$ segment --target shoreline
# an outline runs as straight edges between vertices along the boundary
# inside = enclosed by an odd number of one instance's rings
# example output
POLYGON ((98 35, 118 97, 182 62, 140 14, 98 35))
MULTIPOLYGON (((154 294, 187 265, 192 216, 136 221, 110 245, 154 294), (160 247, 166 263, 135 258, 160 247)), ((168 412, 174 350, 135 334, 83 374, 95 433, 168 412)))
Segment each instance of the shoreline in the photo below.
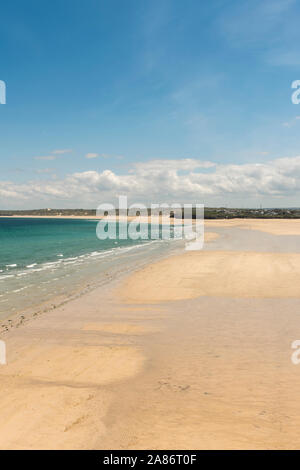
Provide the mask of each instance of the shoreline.
MULTIPOLYGON (((259 230, 276 235, 300 235, 300 219, 282 218, 233 218, 229 219, 204 219, 204 224, 207 228, 212 227, 237 227, 254 230, 259 230)), ((93 221, 98 220, 100 221, 102 218, 98 216, 45 216, 23 215, 15 215, 11 216, 0 216, 0 218, 16 219, 20 218, 31 219, 51 219, 74 220, 89 220, 93 221)), ((159 216, 159 222, 160 224, 164 223, 174 225, 182 225, 182 219, 159 216)), ((116 222, 123 221, 132 221, 137 217, 130 216, 126 217, 120 216, 113 217, 109 216, 105 220, 115 220, 116 222)), ((141 223, 149 223, 149 217, 138 217, 141 223)), ((195 223, 194 219, 186 219, 193 223, 195 223)), ((157 223, 157 218, 153 217, 155 223, 157 223)))
POLYGON ((149 257, 149 245, 141 246, 137 245, 133 247, 133 252, 131 251, 128 259, 125 252, 120 254, 123 259, 119 258, 112 260, 105 258, 106 267, 102 269, 100 279, 99 278, 99 273, 95 273, 87 279, 83 280, 84 284, 81 286, 78 285, 74 288, 63 294, 50 296, 47 300, 40 302, 35 305, 22 309, 17 312, 12 312, 5 316, 0 318, 0 339, 4 339, 4 337, 11 329, 16 328, 47 313, 59 308, 96 290, 99 290, 106 286, 110 286, 111 283, 120 281, 120 280, 150 263, 155 259, 163 259, 181 251, 180 240, 176 244, 168 246, 157 246, 156 250, 151 251, 151 260, 149 257), (112 265, 112 261, 117 263, 112 265))
MULTIPOLYGON (((152 217, 140 216, 108 216, 102 217, 97 215, 93 216, 53 216, 23 215, 13 215, 11 216, 0 216, 0 218, 17 219, 50 219, 73 220, 101 220, 104 218, 108 221, 116 220, 116 222, 123 221, 132 221, 137 218, 143 223, 149 223, 149 219, 152 217)), ((159 217, 153 216, 153 223, 157 223, 157 219, 159 223, 169 223, 173 225, 181 225, 182 223, 181 219, 177 219, 168 217, 160 216, 159 217)))
POLYGON ((210 242, 202 252, 169 254, 155 262, 150 260, 112 279, 104 287, 98 287, 9 331, 1 337, 7 342, 8 364, 0 367, 0 387, 3 399, 0 404, 0 449, 191 449, 266 449, 299 448, 300 406, 297 399, 300 388, 297 378, 298 369, 290 362, 290 345, 300 330, 298 315, 300 304, 300 293, 287 291, 288 285, 299 286, 299 253, 279 252, 282 243, 290 244, 290 236, 268 234, 267 239, 261 230, 246 229, 261 251, 255 254, 246 250, 248 237, 243 237, 239 251, 220 251, 219 246, 240 236, 240 227, 228 225, 209 237, 210 242), (263 266, 269 267, 255 284, 256 274, 263 266), (266 299, 263 295, 265 287, 273 294, 266 299), (234 295, 238 285, 242 285, 241 296, 234 295), (273 252, 269 253, 269 241, 272 240, 273 252), (281 279, 291 280, 285 285, 281 279), (251 296, 245 295, 250 287, 251 296))
MULTIPOLYGON (((126 260, 126 252, 130 251, 129 257, 139 257, 138 251, 141 251, 141 256, 148 258, 150 251, 157 257, 156 252, 174 250, 164 242, 160 244, 153 240, 146 240, 144 245, 136 242, 136 246, 112 246, 107 252, 111 251, 111 255, 106 255, 105 249, 99 251, 99 261, 95 251, 85 253, 81 252, 80 256, 75 252, 57 259, 57 253, 54 257, 46 259, 45 266, 39 263, 34 259, 28 259, 29 268, 33 266, 32 271, 20 266, 18 260, 10 261, 17 263, 19 267, 11 270, 2 271, 3 277, 1 284, 0 301, 0 331, 7 331, 8 326, 7 321, 15 317, 14 323, 22 323, 24 314, 31 311, 33 315, 52 308, 52 304, 59 305, 83 290, 86 291, 90 284, 100 284, 94 282, 100 276, 107 275, 111 270, 111 265, 117 268, 118 263, 123 264, 126 260), (49 275, 48 266, 55 263, 56 269, 49 275), (43 272, 36 275, 35 270, 43 272), (54 280, 52 285, 50 275, 54 280), (77 264, 75 264, 75 257, 77 257, 77 264), (69 257, 72 262, 68 263, 69 257), (81 288, 82 282, 85 287, 81 288), (5 276, 10 279, 6 281, 5 276), (153 245, 150 249, 148 245, 153 245)), ((172 240, 171 243, 180 244, 180 241, 172 240)), ((209 233, 206 237, 213 235, 209 233)), ((92 250, 98 249, 94 246, 92 250)))
MULTIPOLYGON (((138 258, 137 265, 127 267, 125 272, 123 272, 122 265, 120 265, 121 271, 116 273, 108 272, 102 277, 100 282, 96 276, 94 276, 86 282, 85 286, 79 287, 65 295, 55 296, 50 297, 47 301, 38 304, 33 307, 29 307, 16 313, 11 313, 4 317, 0 318, 0 339, 13 328, 18 327, 27 322, 43 314, 60 307, 97 289, 99 289, 115 280, 123 279, 146 266, 153 263, 153 259, 142 260, 138 258)), ((161 251, 154 254, 154 257, 161 260, 174 256, 178 252, 184 252, 183 247, 179 247, 180 240, 177 247, 174 246, 170 247, 164 251, 161 251)), ((208 243, 217 239, 219 235, 213 232, 207 232, 205 235, 205 243, 208 243)), ((143 250, 147 250, 146 246, 143 250)))

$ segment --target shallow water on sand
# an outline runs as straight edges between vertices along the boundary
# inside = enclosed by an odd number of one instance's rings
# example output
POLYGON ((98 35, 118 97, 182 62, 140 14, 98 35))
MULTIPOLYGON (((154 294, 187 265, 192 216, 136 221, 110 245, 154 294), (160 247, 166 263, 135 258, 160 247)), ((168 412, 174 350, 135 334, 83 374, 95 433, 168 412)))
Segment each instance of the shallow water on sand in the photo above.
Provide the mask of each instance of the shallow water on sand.
MULTIPOLYGON (((73 293, 84 289, 89 284, 99 284, 107 278, 136 265, 150 259, 174 246, 174 240, 124 239, 113 239, 99 240, 96 235, 97 221, 93 220, 0 218, 0 318, 38 306, 55 297, 66 298, 73 293)), ((148 231, 149 227, 145 224, 141 230, 148 231)))

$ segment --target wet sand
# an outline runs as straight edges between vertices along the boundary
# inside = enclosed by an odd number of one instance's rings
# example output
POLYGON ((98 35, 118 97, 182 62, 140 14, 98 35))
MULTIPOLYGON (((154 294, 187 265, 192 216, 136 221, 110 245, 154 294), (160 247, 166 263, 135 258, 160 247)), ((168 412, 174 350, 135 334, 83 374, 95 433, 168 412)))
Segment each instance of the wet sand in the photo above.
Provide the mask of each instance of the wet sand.
POLYGON ((62 306, 29 320, 1 335, 7 344, 8 364, 0 367, 0 386, 2 398, 0 404, 0 449, 6 449, 216 449, 300 449, 299 367, 291 362, 291 343, 300 337, 300 238, 296 224, 285 229, 280 220, 280 234, 271 233, 267 220, 264 230, 246 227, 242 221, 236 227, 229 221, 228 225, 206 225, 218 235, 209 236, 203 252, 186 252, 160 261, 130 275, 116 280, 62 306))

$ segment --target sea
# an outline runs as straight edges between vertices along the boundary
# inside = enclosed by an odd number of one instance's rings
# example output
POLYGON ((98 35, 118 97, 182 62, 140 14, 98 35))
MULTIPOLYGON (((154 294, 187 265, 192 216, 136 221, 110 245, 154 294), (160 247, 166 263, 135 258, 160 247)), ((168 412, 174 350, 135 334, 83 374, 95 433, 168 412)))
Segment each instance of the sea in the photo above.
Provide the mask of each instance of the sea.
MULTIPOLYGON (((101 286, 105 287, 108 281, 123 273, 128 272, 177 249, 178 240, 175 233, 171 233, 170 239, 163 239, 164 226, 159 226, 160 238, 155 240, 145 238, 131 239, 109 238, 101 240, 97 237, 96 232, 98 221, 93 219, 33 218, 6 217, 0 219, 0 319, 29 310, 36 311, 49 308, 95 287, 101 286)), ((150 233, 150 228, 148 224, 141 224, 140 229, 143 234, 150 233)), ((118 234, 120 226, 116 228, 118 234)))

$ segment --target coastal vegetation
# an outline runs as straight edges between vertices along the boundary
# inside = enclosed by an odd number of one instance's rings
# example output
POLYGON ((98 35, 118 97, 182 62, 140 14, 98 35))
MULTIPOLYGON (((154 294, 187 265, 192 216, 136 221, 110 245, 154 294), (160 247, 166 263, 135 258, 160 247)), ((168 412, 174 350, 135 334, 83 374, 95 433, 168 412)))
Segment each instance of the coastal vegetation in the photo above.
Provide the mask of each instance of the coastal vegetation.
MULTIPOLYGON (((204 219, 231 219, 235 218, 276 219, 296 219, 300 218, 300 208, 262 208, 258 209, 248 208, 229 208, 221 207, 219 208, 205 207, 204 212, 204 219)), ((23 217, 21 216, 69 217, 96 217, 96 209, 55 209, 45 208, 47 209, 23 210, 0 210, 0 216, 4 217, 17 216, 23 217)), ((170 211, 170 217, 181 218, 185 216, 179 211, 170 211)), ((195 209, 192 213, 192 217, 196 218, 196 212, 195 209)), ((151 215, 151 210, 148 208, 148 214, 151 215)), ((136 215, 140 215, 138 210, 136 215)), ((118 210, 116 210, 116 214, 118 215, 118 210)))

